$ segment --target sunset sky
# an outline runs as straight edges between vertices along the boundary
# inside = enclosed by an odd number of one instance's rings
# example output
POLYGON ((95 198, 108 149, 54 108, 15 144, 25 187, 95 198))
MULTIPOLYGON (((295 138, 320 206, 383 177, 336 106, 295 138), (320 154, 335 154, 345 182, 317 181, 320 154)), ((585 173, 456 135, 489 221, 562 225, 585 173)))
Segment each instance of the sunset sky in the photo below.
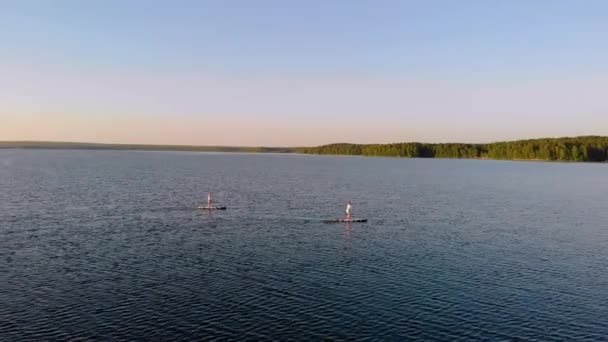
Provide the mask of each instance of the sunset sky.
POLYGON ((410 1, 263 1, 155 1, 115 0, 65 1, 0 1, 0 140, 27 140, 166 144, 270 146, 317 145, 336 142, 484 142, 525 138, 585 135, 608 135, 608 1, 539 1, 444 1, 432 0, 410 1))

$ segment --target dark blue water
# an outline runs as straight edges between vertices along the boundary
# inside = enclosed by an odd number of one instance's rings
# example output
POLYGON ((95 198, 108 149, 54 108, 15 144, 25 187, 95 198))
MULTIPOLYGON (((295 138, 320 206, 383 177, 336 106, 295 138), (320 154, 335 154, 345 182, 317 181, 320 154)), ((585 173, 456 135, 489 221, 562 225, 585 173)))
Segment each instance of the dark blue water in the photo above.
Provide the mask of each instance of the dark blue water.
POLYGON ((607 340, 608 326, 608 165, 456 160, 391 159, 305 156, 99 151, 34 151, 2 150, 0 154, 0 340, 198 340, 202 339, 261 340, 518 340, 607 340), (352 201, 355 216, 370 219, 364 224, 323 224, 322 220, 342 216, 346 201, 352 201), (214 191, 216 203, 229 206, 227 211, 208 213, 196 209, 208 191, 214 191))

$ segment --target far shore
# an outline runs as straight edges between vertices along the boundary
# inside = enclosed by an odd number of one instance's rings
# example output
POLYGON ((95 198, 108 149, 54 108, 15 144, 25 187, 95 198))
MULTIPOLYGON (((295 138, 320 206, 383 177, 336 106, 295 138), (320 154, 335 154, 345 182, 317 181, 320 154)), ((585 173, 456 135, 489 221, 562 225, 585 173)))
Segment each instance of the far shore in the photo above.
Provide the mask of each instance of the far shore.
POLYGON ((26 141, 0 141, 0 149, 50 149, 73 150, 117 150, 140 151, 163 151, 186 152, 230 152, 253 153, 293 153, 298 152, 299 148, 279 147, 248 147, 226 146, 207 146, 185 145, 159 145, 137 144, 117 144, 95 143, 65 142, 26 141))
POLYGON ((608 137, 600 136, 581 136, 573 137, 534 139, 480 144, 458 143, 418 143, 414 142, 386 144, 356 144, 342 143, 311 147, 256 147, 222 146, 170 145, 120 144, 64 142, 28 141, 0 141, 0 149, 43 149, 66 150, 112 150, 145 151, 202 152, 263 153, 357 156, 372 157, 418 158, 464 159, 561 162, 608 162, 608 137))

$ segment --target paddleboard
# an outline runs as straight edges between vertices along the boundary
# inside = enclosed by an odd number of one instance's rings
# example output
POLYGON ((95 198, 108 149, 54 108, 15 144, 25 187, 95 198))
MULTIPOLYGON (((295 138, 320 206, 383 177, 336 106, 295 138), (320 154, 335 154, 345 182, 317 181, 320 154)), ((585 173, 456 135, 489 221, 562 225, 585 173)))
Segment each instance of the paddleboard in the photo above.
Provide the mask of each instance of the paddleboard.
POLYGON ((339 219, 329 220, 323 221, 326 223, 356 223, 365 222, 369 221, 366 219, 362 219, 358 218, 360 219, 339 219))
POLYGON ((200 206, 197 208, 204 210, 225 210, 228 209, 224 206, 214 206, 210 207, 206 206, 200 206))

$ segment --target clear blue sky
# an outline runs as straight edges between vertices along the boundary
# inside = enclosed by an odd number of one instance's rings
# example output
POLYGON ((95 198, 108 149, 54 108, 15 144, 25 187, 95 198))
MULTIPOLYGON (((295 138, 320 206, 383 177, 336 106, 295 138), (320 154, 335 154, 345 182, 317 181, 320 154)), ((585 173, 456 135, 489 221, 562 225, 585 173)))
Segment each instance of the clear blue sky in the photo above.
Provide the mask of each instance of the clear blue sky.
POLYGON ((608 1, 405 1, 106 1, 45 1, 12 0, 0 2, 0 91, 0 116, 6 124, 0 130, 0 140, 66 140, 119 142, 254 145, 312 145, 333 142, 466 141, 472 142, 563 135, 608 134, 608 103, 604 92, 608 87, 608 1))

